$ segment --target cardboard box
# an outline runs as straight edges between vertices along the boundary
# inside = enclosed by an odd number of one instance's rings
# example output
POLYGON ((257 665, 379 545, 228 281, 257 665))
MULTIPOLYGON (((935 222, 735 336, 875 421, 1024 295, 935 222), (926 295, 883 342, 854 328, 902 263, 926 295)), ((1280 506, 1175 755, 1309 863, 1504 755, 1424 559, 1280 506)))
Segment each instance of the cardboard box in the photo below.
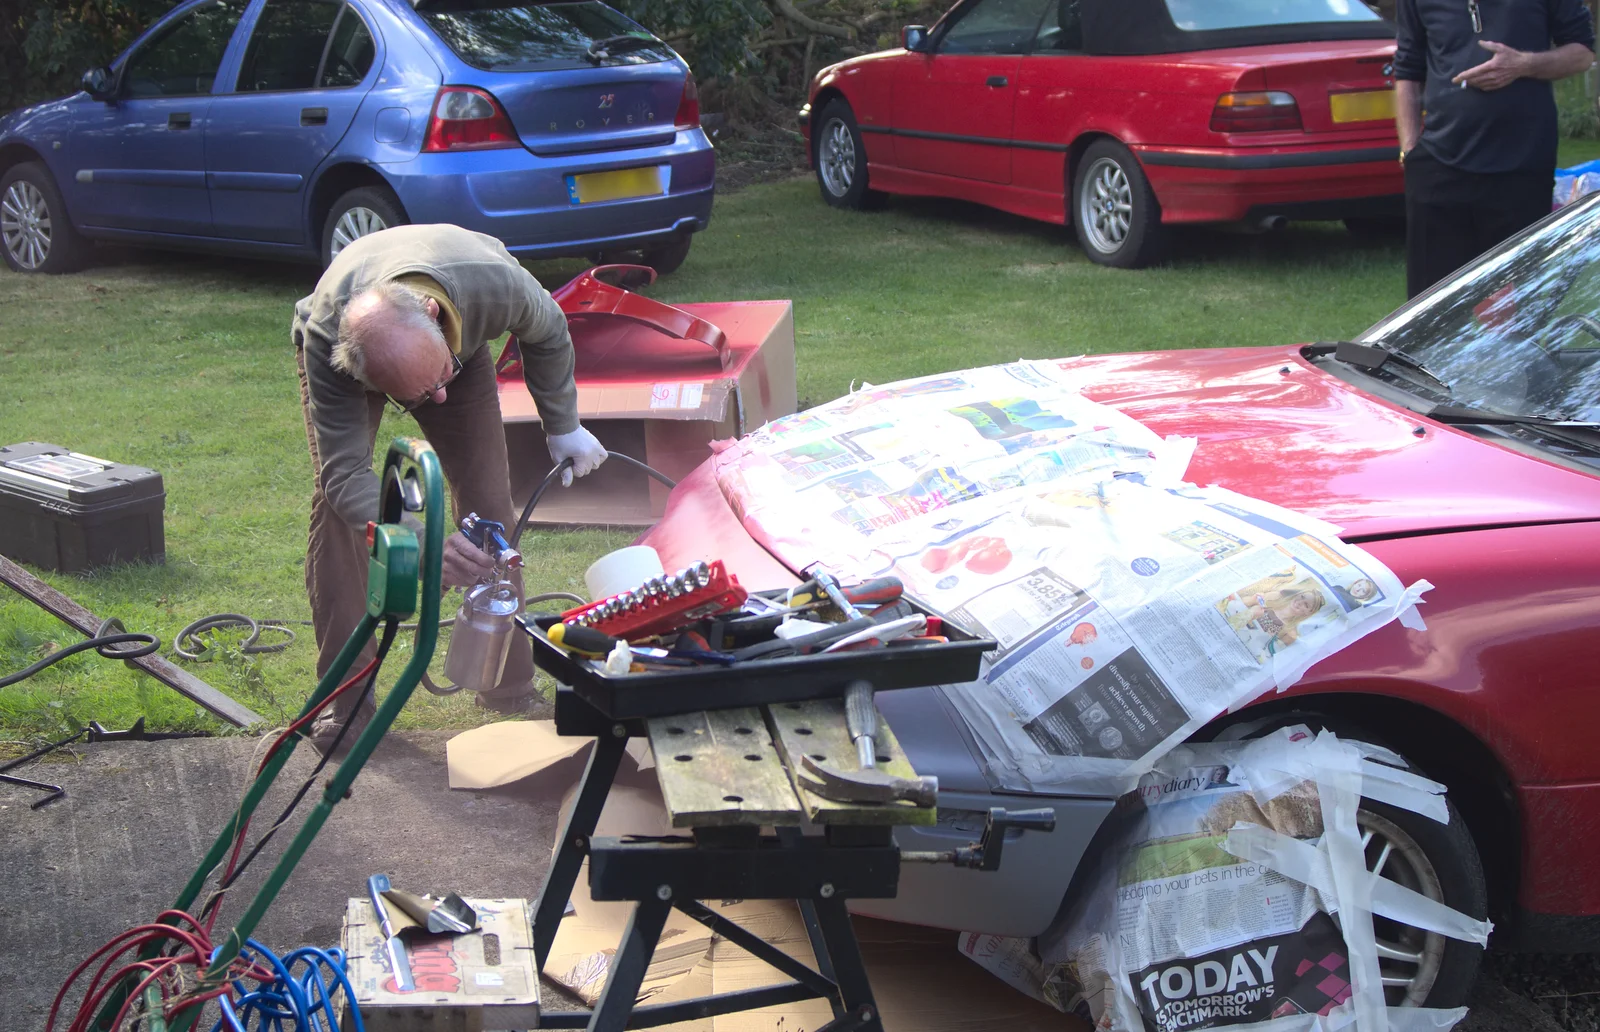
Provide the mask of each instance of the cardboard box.
POLYGON ((348 974, 368 1032, 471 1032, 533 1028, 539 1021, 539 983, 534 971, 530 908, 524 899, 466 899, 478 914, 480 929, 465 935, 410 934, 403 936, 418 989, 408 993, 396 992, 387 960, 381 927, 367 898, 349 898, 341 942, 348 958, 348 974))
MULTIPOLYGON (((583 424, 610 450, 635 457, 677 481, 709 457, 711 440, 735 438, 797 408, 793 314, 789 300, 686 304, 676 306, 722 328, 729 340, 726 363, 703 342, 673 338, 655 329, 622 319, 588 318, 573 322, 579 414, 583 424)), ((649 526, 664 513, 668 489, 633 467, 613 461, 567 489, 551 490, 532 514, 532 523, 649 526)), ((500 379, 499 394, 510 460, 512 494, 519 511, 552 465, 534 402, 519 376, 500 379)))

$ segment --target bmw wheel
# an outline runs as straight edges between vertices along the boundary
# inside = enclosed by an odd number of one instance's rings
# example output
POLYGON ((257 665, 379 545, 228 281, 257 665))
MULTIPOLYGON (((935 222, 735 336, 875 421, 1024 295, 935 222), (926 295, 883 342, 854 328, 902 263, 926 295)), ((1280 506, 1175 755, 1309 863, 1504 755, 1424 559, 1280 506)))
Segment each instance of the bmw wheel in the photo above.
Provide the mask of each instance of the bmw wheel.
POLYGON ((884 195, 869 188, 866 149, 859 129, 849 104, 842 99, 835 99, 824 107, 815 123, 813 142, 816 173, 823 198, 829 205, 842 208, 861 209, 873 207, 881 203, 884 195))
POLYGON ((1166 241, 1156 198, 1134 155, 1125 147, 1114 140, 1101 140, 1091 145, 1080 159, 1073 187, 1071 212, 1078 238, 1089 258, 1099 264, 1121 268, 1138 268, 1160 260, 1166 241))
POLYGON ((325 219, 322 236, 322 259, 324 268, 349 244, 360 238, 385 229, 408 224, 408 220, 396 197, 385 187, 362 187, 346 192, 336 201, 325 219))
POLYGON ((0 180, 0 249, 8 266, 18 272, 55 274, 70 271, 81 261, 86 245, 71 225, 62 198, 48 169, 40 163, 28 162, 13 166, 0 180))

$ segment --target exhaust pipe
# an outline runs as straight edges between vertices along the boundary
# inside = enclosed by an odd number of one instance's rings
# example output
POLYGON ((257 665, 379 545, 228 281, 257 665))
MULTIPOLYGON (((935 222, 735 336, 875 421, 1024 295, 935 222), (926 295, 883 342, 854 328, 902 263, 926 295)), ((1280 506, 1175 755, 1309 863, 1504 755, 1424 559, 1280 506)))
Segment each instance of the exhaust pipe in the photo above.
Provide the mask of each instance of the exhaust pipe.
POLYGON ((1268 215, 1261 218, 1258 224, 1258 232, 1275 232, 1284 229, 1288 223, 1288 219, 1282 215, 1268 215))

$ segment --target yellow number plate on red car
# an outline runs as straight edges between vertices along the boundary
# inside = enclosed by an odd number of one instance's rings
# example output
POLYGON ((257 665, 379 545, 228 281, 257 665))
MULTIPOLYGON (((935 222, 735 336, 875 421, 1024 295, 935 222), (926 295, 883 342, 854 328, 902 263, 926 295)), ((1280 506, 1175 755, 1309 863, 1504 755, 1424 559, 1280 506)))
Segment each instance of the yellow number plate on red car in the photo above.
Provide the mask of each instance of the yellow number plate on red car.
POLYGON ((570 202, 575 205, 659 195, 667 192, 670 167, 663 165, 566 176, 570 202))
POLYGON ((1383 90, 1340 93, 1330 95, 1331 116, 1334 123, 1347 123, 1395 119, 1394 90, 1383 90))

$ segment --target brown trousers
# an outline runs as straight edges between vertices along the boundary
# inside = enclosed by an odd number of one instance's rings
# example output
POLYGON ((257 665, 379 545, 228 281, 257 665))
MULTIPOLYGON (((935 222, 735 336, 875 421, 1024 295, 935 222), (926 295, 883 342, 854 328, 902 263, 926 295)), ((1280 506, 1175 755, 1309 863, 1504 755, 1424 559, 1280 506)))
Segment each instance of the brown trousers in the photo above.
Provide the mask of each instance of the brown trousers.
MULTIPOLYGON (((460 374, 448 385, 444 404, 423 404, 412 414, 437 454, 450 489, 454 520, 444 533, 452 533, 461 516, 471 511, 505 525, 509 536, 517 515, 512 509, 507 456, 491 348, 482 347, 466 361, 460 374)), ((305 574, 318 653, 317 675, 322 678, 365 614, 368 559, 364 528, 347 525, 327 501, 312 421, 303 350, 297 350, 301 395, 315 477, 305 574)), ((530 643, 519 635, 513 637, 497 694, 519 694, 532 689, 533 670, 530 643)), ((382 394, 367 393, 369 444, 375 442, 385 402, 382 394)), ((370 659, 376 647, 370 642, 353 669, 370 659)))

